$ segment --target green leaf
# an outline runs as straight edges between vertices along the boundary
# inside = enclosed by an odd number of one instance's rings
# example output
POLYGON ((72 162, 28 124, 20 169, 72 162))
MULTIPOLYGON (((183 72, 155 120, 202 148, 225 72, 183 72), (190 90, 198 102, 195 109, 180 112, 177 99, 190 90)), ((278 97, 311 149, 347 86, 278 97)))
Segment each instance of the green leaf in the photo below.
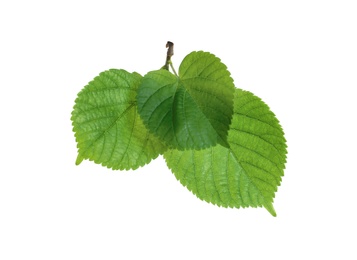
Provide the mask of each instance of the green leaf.
POLYGON ((234 86, 233 81, 225 65, 216 57, 212 54, 200 51, 201 52, 193 52, 186 56, 179 68, 179 77, 177 77, 166 70, 159 70, 150 72, 144 76, 143 80, 138 89, 138 110, 141 117, 150 131, 156 135, 169 146, 180 150, 191 149, 201 149, 216 145, 218 143, 227 146, 227 135, 233 112, 233 100, 234 86))
POLYGON ((76 164, 80 164, 83 159, 88 159, 113 169, 135 169, 148 163, 160 154, 164 152, 165 147, 158 139, 148 132, 139 116, 137 112, 136 98, 137 88, 143 77, 137 73, 130 73, 123 70, 112 69, 101 73, 98 76, 80 91, 76 100, 71 119, 73 123, 73 129, 76 138, 78 150, 78 156, 76 164))
POLYGON ((225 207, 259 207, 264 206, 272 215, 276 216, 272 203, 277 188, 280 184, 286 160, 286 142, 283 131, 278 121, 267 105, 260 99, 249 92, 236 89, 234 100, 234 113, 228 136, 229 149, 220 145, 199 151, 180 151, 172 149, 165 152, 164 156, 167 164, 178 180, 199 198, 208 202, 225 207))

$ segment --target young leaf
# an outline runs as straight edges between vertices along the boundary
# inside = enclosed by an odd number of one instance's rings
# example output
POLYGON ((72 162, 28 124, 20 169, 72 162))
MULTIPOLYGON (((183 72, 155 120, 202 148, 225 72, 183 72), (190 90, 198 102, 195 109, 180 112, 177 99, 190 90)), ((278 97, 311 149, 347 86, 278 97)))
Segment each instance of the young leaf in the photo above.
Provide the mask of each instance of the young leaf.
POLYGON ((212 54, 200 51, 201 52, 193 52, 186 56, 179 68, 179 77, 175 76, 166 70, 152 71, 145 75, 141 84, 138 89, 138 95, 137 97, 139 114, 150 131, 155 134, 169 146, 180 150, 191 149, 201 149, 216 145, 218 143, 224 146, 228 146, 227 141, 227 135, 233 111, 233 100, 234 86, 233 81, 225 65, 216 57, 212 54))
POLYGON ((234 113, 228 136, 229 148, 218 145, 204 150, 196 151, 192 150, 188 151, 168 150, 164 154, 167 164, 178 180, 199 198, 208 202, 225 207, 259 207, 264 206, 272 215, 276 216, 272 203, 277 188, 280 184, 286 160, 286 142, 283 131, 278 121, 267 105, 260 99, 249 92, 237 89, 234 96, 234 113))
POLYGON ((149 162, 165 150, 165 146, 155 137, 147 131, 137 112, 136 99, 136 94, 137 88, 143 77, 137 73, 130 73, 123 70, 112 69, 101 73, 98 76, 80 91, 76 100, 71 119, 73 123, 73 128, 78 146, 78 157, 76 163, 77 165, 84 159, 88 159, 113 169, 135 169, 149 162))

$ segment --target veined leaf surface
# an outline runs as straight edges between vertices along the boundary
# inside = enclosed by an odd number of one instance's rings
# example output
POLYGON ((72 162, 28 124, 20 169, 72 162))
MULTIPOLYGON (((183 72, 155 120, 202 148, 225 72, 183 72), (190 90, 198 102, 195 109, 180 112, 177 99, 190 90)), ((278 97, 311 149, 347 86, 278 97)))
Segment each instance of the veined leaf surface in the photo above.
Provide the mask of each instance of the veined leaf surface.
POLYGON ((216 57, 212 54, 200 51, 201 52, 193 52, 186 56, 179 68, 179 78, 166 70, 159 70, 150 72, 144 76, 143 80, 138 89, 138 110, 140 115, 148 129, 162 140, 169 146, 180 150, 191 149, 201 149, 216 145, 218 143, 224 146, 228 146, 227 141, 227 135, 233 112, 233 100, 234 86, 233 81, 225 65, 216 57))
POLYGON ((124 70, 111 69, 103 72, 92 81, 78 94, 72 114, 73 129, 76 138, 78 150, 78 157, 76 163, 77 165, 84 159, 88 159, 113 169, 135 169, 148 163, 165 150, 165 146, 154 136, 148 132, 137 112, 136 97, 137 89, 143 77, 137 73, 130 73, 124 70))
POLYGON ((225 207, 259 207, 263 206, 274 216, 276 215, 273 204, 274 195, 281 181, 286 160, 286 142, 283 131, 278 121, 267 105, 260 99, 249 92, 236 89, 234 97, 234 113, 228 136, 229 149, 220 145, 199 151, 195 150, 182 151, 171 149, 163 153, 167 164, 178 180, 199 198, 208 202, 225 207))

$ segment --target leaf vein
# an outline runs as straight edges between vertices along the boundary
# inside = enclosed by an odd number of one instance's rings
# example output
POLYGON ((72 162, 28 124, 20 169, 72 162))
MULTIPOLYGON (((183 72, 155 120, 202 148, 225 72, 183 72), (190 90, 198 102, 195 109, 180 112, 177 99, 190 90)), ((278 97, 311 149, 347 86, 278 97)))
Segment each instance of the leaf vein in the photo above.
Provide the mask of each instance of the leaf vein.
POLYGON ((262 154, 248 147, 242 145, 238 143, 230 141, 230 145, 231 144, 242 147, 243 148, 251 152, 252 153, 257 155, 265 159, 274 165, 278 170, 279 172, 280 170, 280 169, 278 165, 262 154))

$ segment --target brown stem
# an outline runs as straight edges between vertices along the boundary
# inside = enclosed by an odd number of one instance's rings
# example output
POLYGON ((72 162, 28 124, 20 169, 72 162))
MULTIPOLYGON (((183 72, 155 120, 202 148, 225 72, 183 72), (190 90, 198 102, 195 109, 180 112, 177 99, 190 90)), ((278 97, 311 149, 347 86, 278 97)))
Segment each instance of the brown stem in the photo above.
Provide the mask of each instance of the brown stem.
POLYGON ((173 55, 174 55, 173 46, 174 48, 174 43, 173 43, 169 41, 168 41, 166 45, 166 48, 168 48, 167 53, 167 60, 170 60, 173 55))
POLYGON ((173 43, 169 41, 166 44, 166 48, 168 48, 167 53, 165 65, 161 68, 164 69, 169 70, 169 67, 170 65, 175 75, 177 75, 175 70, 172 65, 171 58, 174 54, 174 49, 173 51, 174 45, 174 43, 173 43))

